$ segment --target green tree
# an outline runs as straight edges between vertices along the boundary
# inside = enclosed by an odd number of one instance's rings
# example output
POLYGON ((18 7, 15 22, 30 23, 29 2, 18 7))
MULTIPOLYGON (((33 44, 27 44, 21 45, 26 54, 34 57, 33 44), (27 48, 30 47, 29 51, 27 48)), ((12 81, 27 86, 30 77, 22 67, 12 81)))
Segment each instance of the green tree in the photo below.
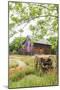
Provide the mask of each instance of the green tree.
MULTIPOLYGON (((56 4, 47 4, 33 3, 23 3, 19 2, 21 3, 15 2, 9 2, 9 32, 10 34, 8 35, 12 36, 10 38, 15 34, 13 30, 14 30, 14 27, 17 27, 25 23, 25 25, 29 25, 27 24, 31 22, 29 21, 33 21, 31 20, 35 21, 36 24, 34 25, 30 24, 29 27, 30 31, 31 29, 32 35, 32 40, 35 41, 42 39, 44 39, 45 36, 48 40, 49 40, 52 45, 52 48, 56 49, 55 48, 57 47, 58 35, 58 13, 59 15, 58 10, 58 5, 56 4)), ((24 26, 21 30, 20 28, 20 37, 23 32, 25 27, 24 26)))

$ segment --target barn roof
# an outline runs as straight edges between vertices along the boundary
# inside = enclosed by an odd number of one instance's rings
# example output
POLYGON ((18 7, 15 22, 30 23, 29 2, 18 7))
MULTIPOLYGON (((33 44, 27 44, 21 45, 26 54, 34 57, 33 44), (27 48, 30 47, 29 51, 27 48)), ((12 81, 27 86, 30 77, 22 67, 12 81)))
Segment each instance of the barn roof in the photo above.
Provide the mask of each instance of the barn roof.
POLYGON ((36 42, 33 43, 42 44, 47 45, 51 45, 49 41, 48 40, 44 40, 42 39, 36 42))

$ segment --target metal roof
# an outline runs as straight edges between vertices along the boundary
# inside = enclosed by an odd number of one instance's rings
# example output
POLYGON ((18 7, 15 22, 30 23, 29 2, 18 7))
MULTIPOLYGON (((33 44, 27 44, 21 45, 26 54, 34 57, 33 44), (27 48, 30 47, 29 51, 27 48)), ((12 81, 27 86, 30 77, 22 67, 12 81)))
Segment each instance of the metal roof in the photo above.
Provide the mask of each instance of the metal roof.
POLYGON ((51 45, 49 41, 47 40, 42 39, 36 42, 33 43, 43 44, 47 45, 51 45))

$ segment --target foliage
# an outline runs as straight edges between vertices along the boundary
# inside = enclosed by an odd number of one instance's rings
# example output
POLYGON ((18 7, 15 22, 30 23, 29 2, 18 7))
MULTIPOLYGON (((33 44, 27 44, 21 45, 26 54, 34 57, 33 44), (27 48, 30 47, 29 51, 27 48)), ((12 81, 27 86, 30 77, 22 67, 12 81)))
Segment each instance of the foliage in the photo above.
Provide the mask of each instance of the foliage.
POLYGON ((10 52, 17 53, 18 53, 18 49, 22 47, 21 43, 22 45, 22 43, 25 39, 25 37, 18 37, 16 38, 15 38, 11 44, 10 43, 9 48, 10 52))
POLYGON ((48 39, 52 46, 52 51, 51 49, 52 53, 52 54, 56 54, 58 51, 57 52, 58 48, 58 38, 56 37, 51 37, 48 39))
MULTIPOLYGON (((32 33, 32 41, 36 41, 41 39, 45 39, 45 36, 47 40, 48 39, 52 45, 52 49, 56 49, 57 45, 57 43, 56 38, 58 41, 58 5, 56 4, 48 4, 34 3, 23 3, 13 2, 9 2, 9 36, 11 36, 10 38, 16 34, 16 32, 14 32, 14 27, 17 27, 24 24, 27 25, 32 21, 34 22, 35 20, 35 25, 29 24, 29 29, 32 33), (54 36, 57 35, 56 37, 54 36)), ((20 37, 21 35, 24 31, 25 25, 22 29, 21 27, 19 33, 20 33, 20 37)), ((16 46, 17 48, 17 45, 16 46)))

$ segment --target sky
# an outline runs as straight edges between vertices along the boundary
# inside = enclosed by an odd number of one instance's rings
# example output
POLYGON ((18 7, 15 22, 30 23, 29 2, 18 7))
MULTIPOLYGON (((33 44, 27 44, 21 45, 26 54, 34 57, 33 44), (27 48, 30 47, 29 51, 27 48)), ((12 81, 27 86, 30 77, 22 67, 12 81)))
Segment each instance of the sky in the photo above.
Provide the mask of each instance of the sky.
MULTIPOLYGON (((25 31, 22 33, 23 34, 21 35, 26 37, 28 34, 28 36, 32 36, 32 33, 29 29, 29 25, 31 25, 31 24, 35 26, 37 21, 39 18, 38 19, 32 20, 27 24, 28 23, 21 24, 23 25, 16 26, 13 28, 14 29, 12 30, 17 32, 13 37, 9 39, 9 42, 12 42, 15 38, 16 37, 20 37, 20 35, 19 31, 21 28, 25 31)), ((40 17, 40 20, 44 20, 44 17, 40 17)))

